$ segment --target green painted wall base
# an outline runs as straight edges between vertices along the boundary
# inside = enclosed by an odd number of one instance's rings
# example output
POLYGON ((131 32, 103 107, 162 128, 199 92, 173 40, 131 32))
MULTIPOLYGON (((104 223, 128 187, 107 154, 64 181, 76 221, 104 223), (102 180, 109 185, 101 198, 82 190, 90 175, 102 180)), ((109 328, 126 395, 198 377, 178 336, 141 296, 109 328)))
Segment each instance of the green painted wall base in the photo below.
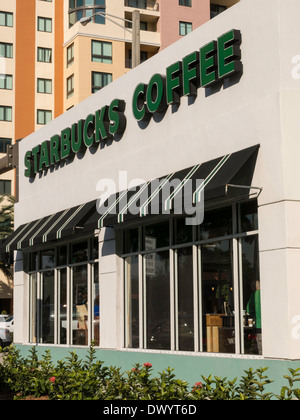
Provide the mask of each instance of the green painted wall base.
MULTIPOLYGON (((207 376, 211 375, 221 377, 226 377, 231 380, 235 378, 241 378, 244 374, 245 370, 268 367, 266 374, 273 383, 267 386, 266 391, 276 394, 280 393, 281 387, 288 384, 284 376, 289 374, 289 368, 295 369, 300 368, 300 360, 296 361, 273 359, 262 359, 242 357, 225 357, 194 354, 176 354, 142 351, 127 351, 96 349, 96 354, 98 359, 104 362, 104 366, 115 366, 120 367, 122 371, 129 370, 137 363, 142 364, 148 362, 153 365, 153 376, 169 367, 175 369, 175 374, 178 379, 186 380, 192 387, 197 382, 203 381, 201 375, 207 376)), ((39 358, 44 354, 46 350, 50 350, 51 357, 54 362, 61 360, 69 356, 71 351, 75 351, 82 360, 86 357, 88 349, 76 347, 65 347, 37 346, 39 358)), ((15 347, 20 350, 22 357, 28 357, 28 352, 33 346, 21 345, 15 344, 15 347)))

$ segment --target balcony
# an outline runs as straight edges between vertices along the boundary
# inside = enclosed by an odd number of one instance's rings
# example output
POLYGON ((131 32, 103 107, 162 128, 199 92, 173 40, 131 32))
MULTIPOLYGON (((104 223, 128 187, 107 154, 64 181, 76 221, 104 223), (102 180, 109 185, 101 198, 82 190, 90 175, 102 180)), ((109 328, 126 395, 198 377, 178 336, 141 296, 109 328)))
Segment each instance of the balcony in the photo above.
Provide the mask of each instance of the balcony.
POLYGON ((158 12, 159 10, 159 4, 155 1, 157 0, 125 0, 125 7, 128 7, 137 9, 141 9, 154 12, 158 12))

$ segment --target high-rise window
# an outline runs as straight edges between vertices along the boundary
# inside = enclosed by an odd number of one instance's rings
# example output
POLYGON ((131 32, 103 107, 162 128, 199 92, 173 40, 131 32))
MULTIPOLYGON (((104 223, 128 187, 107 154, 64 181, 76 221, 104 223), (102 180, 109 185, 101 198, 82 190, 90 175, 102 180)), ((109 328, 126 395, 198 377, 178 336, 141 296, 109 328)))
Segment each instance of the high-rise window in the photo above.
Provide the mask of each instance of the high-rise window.
POLYGON ((44 79, 38 78, 37 83, 37 92, 40 93, 44 93, 51 94, 52 92, 52 80, 50 79, 44 79))
POLYGON ((107 85, 112 82, 112 74, 108 73, 94 72, 92 72, 92 93, 94 93, 98 91, 107 85))
POLYGON ((76 22, 80 21, 80 19, 84 17, 88 17, 92 16, 92 22, 99 24, 105 24, 105 16, 101 15, 95 15, 96 13, 101 12, 105 12, 106 0, 69 0, 69 27, 73 26, 76 22))
POLYGON ((41 125, 45 125, 46 124, 52 120, 52 111, 48 110, 39 110, 41 109, 37 110, 37 124, 41 125))
POLYGON ((67 98, 69 98, 73 96, 74 94, 74 74, 72 75, 68 78, 67 79, 67 98))
POLYGON ((12 144, 12 139, 10 138, 0 138, 0 153, 6 153, 7 149, 7 146, 12 144))
POLYGON ((0 57, 7 58, 12 58, 13 56, 13 44, 9 43, 0 42, 0 57))
POLYGON ((39 17, 38 18, 38 31, 47 32, 52 32, 52 20, 51 18, 39 17))
POLYGON ((37 61, 40 62, 51 63, 52 61, 52 49, 48 48, 38 47, 37 54, 37 61))
POLYGON ((4 121, 11 122, 12 120, 12 107, 8 106, 5 106, 1 105, 0 108, 0 121, 4 121))
POLYGON ((188 34, 192 31, 192 23, 188 22, 179 21, 179 34, 182 36, 184 36, 188 34))
POLYGON ((67 49, 67 67, 71 66, 74 61, 74 43, 72 43, 67 49))
POLYGON ((92 40, 92 61, 95 62, 101 63, 112 64, 112 43, 108 42, 98 41, 92 40))
POLYGON ((13 26, 13 14, 9 12, 1 11, 0 12, 0 26, 14 27, 13 26))
POLYGON ((13 88, 13 80, 12 75, 2 74, 0 74, 0 89, 12 90, 13 88))
POLYGON ((192 7, 192 0, 179 0, 179 5, 181 6, 192 7))

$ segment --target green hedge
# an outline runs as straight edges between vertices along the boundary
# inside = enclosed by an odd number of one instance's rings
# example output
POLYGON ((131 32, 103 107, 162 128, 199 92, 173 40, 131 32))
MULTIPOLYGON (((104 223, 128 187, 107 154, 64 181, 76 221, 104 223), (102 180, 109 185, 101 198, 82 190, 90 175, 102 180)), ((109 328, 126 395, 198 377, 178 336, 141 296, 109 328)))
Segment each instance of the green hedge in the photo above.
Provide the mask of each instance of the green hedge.
POLYGON ((123 372, 117 367, 107 367, 100 361, 96 359, 94 347, 90 347, 86 360, 80 360, 76 352, 71 352, 69 357, 54 364, 51 358, 50 351, 46 351, 41 360, 38 359, 36 347, 31 348, 28 358, 21 358, 19 350, 12 346, 4 353, 3 362, 0 366, 0 383, 13 393, 15 399, 22 399, 28 396, 37 397, 47 396, 51 400, 192 400, 268 400, 272 399, 285 400, 300 400, 300 390, 297 386, 300 380, 300 368, 295 370, 289 369, 289 375, 284 376, 287 382, 286 386, 282 387, 280 395, 275 395, 267 390, 268 384, 274 382, 266 376, 267 367, 255 370, 251 368, 245 372, 241 380, 216 377, 202 377, 202 381, 192 385, 175 377, 173 369, 169 368, 154 377, 152 373, 152 366, 149 362, 142 365, 136 364, 131 370, 123 372))

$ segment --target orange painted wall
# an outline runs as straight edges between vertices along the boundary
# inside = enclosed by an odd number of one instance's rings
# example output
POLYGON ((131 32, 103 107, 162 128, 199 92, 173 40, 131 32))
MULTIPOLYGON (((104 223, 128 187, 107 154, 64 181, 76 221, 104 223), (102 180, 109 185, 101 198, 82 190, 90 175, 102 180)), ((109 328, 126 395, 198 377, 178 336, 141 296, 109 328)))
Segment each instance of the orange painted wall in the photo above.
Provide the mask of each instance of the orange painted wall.
POLYGON ((15 80, 16 97, 15 98, 15 139, 23 138, 33 132, 35 128, 35 115, 34 111, 35 107, 35 32, 37 23, 36 18, 35 6, 36 0, 17 0, 16 7, 16 42, 14 54, 16 63, 15 80))

